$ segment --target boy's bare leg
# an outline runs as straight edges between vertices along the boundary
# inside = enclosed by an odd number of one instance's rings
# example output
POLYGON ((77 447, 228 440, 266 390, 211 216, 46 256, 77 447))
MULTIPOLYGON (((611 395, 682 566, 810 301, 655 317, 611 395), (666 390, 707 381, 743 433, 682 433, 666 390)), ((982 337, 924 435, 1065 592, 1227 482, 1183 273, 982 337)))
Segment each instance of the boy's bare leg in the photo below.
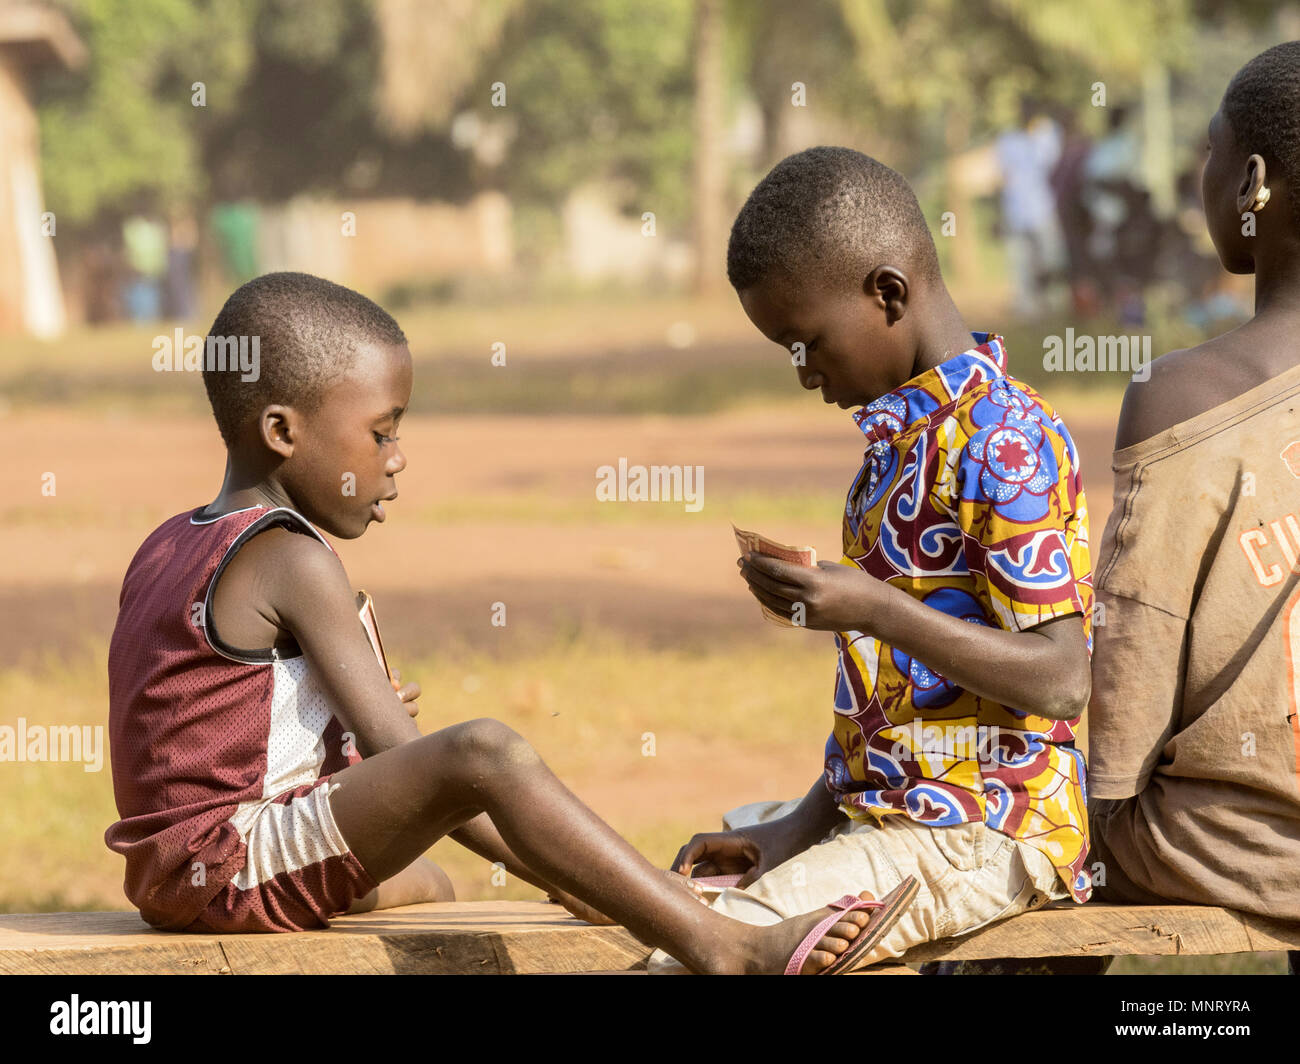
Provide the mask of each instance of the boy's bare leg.
MULTIPOLYGON (((617 920, 639 937, 661 947, 695 972, 780 972, 804 935, 830 911, 825 909, 768 927, 749 926, 711 911, 669 880, 567 790, 522 738, 497 720, 475 720, 405 743, 343 769, 332 777, 339 787, 329 797, 335 820, 350 849, 373 878, 384 881, 415 861, 438 839, 485 811, 512 852, 539 876, 617 920)), ((849 912, 829 930, 805 963, 804 972, 820 970, 845 951, 869 918, 868 912, 849 912)))
POLYGON ((352 914, 428 902, 449 902, 455 900, 454 889, 449 879, 439 866, 425 858, 421 858, 390 878, 383 881, 373 890, 353 903, 346 913, 352 914))
MULTIPOLYGON (((487 814, 480 814, 450 834, 453 839, 490 862, 503 864, 510 873, 544 891, 551 900, 561 905, 572 915, 586 922, 597 925, 610 925, 619 922, 599 912, 579 899, 544 880, 520 861, 503 840, 487 814)), ((675 885, 688 891, 705 905, 703 890, 697 883, 669 870, 660 870, 675 885)))

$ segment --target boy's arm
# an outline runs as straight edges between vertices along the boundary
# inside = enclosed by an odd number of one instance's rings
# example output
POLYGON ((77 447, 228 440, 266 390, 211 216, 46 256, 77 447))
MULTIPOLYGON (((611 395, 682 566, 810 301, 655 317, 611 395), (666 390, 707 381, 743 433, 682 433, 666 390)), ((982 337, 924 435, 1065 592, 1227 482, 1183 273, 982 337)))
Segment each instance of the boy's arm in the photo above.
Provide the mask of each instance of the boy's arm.
POLYGON ((319 541, 298 533, 273 528, 253 538, 239 551, 258 567, 257 595, 270 623, 292 634, 333 703, 345 729, 351 733, 361 754, 368 757, 421 736, 380 666, 360 624, 350 583, 338 557, 319 541))
MULTIPOLYGON (((913 483, 912 489, 952 523, 904 529, 918 536, 917 552, 936 529, 944 537, 960 532, 973 598, 980 605, 944 612, 850 564, 823 563, 815 569, 751 557, 749 572, 741 568, 756 596, 772 609, 790 617, 792 602, 804 603, 806 626, 840 632, 863 632, 927 665, 958 686, 1012 708, 1056 720, 1071 720, 1083 714, 1090 696, 1091 674, 1079 581, 1087 578, 1086 545, 1086 526, 1073 527, 1083 520, 1075 451, 1064 429, 1041 403, 1017 392, 1019 413, 1009 420, 991 422, 975 408, 965 419, 965 442, 950 453, 949 466, 931 482, 913 483), (1015 620, 1009 627, 989 623, 989 617, 1010 612, 1015 620)), ((931 574, 924 557, 912 561, 922 577, 948 571, 944 563, 931 574)))
MULTIPOLYGON (((301 534, 273 529, 253 538, 240 553, 257 548, 247 561, 258 563, 269 620, 292 633, 332 700, 345 728, 353 733, 359 752, 368 757, 422 736, 377 661, 358 621, 351 585, 338 557, 320 542, 301 534)), ((485 815, 479 815, 450 836, 487 860, 501 863, 512 874, 544 890, 552 889, 518 860, 485 815)))
POLYGON ((680 849, 670 868, 687 877, 698 864, 700 876, 741 873, 740 887, 747 886, 771 870, 823 840, 845 818, 823 777, 819 777, 796 808, 783 817, 728 831, 696 834, 680 849))
POLYGON ((794 602, 804 603, 805 626, 817 630, 865 632, 925 663, 957 685, 1001 704, 1052 719, 1067 720, 1080 716, 1087 704, 1091 686, 1090 665, 1081 614, 1059 617, 1020 633, 968 622, 926 605, 906 592, 880 581, 857 568, 824 561, 815 568, 807 568, 748 553, 740 569, 756 598, 776 612, 789 616, 794 602))
POLYGON ((873 579, 866 629, 883 641, 928 664, 957 685, 1004 705, 1056 720, 1072 720, 1084 712, 1091 694, 1091 667, 1081 614, 1055 618, 1022 632, 969 623, 928 606, 901 589, 873 579))

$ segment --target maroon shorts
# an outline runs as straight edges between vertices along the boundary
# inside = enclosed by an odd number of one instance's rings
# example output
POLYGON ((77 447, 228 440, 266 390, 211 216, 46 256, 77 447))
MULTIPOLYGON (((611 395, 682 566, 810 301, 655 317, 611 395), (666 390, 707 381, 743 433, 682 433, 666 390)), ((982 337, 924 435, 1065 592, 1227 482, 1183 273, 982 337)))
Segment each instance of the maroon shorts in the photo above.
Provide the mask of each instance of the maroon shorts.
POLYGON ((333 818, 328 795, 334 788, 329 775, 242 810, 232 818, 246 842, 245 865, 186 930, 217 933, 280 932, 327 928, 329 919, 346 911, 354 902, 378 886, 349 849, 333 818))

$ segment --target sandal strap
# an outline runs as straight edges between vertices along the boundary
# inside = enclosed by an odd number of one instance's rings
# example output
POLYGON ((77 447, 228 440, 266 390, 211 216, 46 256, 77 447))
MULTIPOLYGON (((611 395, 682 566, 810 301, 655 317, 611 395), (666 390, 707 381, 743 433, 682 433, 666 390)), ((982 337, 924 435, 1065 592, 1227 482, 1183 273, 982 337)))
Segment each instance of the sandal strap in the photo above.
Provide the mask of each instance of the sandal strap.
POLYGON ((690 881, 704 887, 719 889, 735 887, 743 877, 738 874, 727 875, 692 877, 690 881))
POLYGON ((798 975, 807 958, 828 929, 839 921, 844 914, 857 910, 883 907, 886 903, 880 899, 864 900, 851 895, 846 895, 828 904, 833 911, 808 932, 791 957, 786 967, 784 975, 798 975))

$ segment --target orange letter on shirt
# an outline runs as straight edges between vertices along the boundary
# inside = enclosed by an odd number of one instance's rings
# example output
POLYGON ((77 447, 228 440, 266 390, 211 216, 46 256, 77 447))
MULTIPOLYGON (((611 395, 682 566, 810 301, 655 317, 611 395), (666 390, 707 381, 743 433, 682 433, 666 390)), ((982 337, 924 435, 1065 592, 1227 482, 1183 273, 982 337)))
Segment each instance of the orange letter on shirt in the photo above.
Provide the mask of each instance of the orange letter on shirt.
POLYGON ((1251 529, 1239 535, 1239 542, 1260 584, 1265 587, 1271 586, 1281 581, 1283 573, 1280 567, 1274 564, 1265 570, 1255 548, 1268 545, 1268 540, 1266 535, 1258 529, 1251 529))

